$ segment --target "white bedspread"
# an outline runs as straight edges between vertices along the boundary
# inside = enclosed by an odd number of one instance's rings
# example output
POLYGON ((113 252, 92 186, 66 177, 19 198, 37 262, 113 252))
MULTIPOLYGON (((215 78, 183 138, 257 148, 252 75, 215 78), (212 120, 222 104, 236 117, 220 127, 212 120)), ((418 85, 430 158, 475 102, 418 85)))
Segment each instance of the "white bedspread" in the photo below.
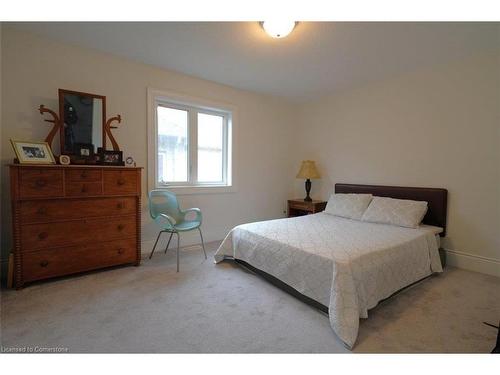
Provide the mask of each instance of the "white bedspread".
POLYGON ((368 318, 368 309, 373 308, 378 302, 404 287, 429 275, 433 272, 442 272, 436 236, 442 229, 426 225, 415 229, 350 220, 323 213, 292 218, 273 220, 240 225, 231 230, 215 254, 216 263, 221 262, 226 256, 245 261, 253 266, 274 276, 303 294, 329 307, 329 316, 331 327, 343 342, 352 349, 358 334, 359 318, 368 318))

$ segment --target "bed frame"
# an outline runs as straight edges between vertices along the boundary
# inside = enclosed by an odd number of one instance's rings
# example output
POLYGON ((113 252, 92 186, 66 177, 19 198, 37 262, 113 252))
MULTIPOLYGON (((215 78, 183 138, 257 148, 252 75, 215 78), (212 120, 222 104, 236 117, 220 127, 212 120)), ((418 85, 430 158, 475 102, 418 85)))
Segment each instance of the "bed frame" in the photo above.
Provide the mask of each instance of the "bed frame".
POLYGON ((447 202, 447 190, 440 188, 408 187, 373 185, 350 184, 338 183, 335 186, 335 193, 367 193, 382 197, 387 197, 401 199, 407 199, 428 202, 428 210, 422 223, 443 228, 443 232, 439 234, 443 238, 446 234, 447 202))
MULTIPOLYGON (((447 190, 440 188, 407 187, 391 186, 350 184, 337 183, 335 186, 335 193, 368 193, 376 196, 423 201, 428 201, 428 210, 423 220, 424 224, 436 226, 443 228, 443 232, 439 235, 443 238, 446 234, 447 202, 447 190)), ((328 307, 302 294, 287 284, 275 277, 255 267, 244 261, 236 259, 231 259, 237 264, 262 277, 272 284, 311 306, 327 314, 328 314, 328 307)), ((426 277, 401 289, 385 299, 385 300, 418 283, 427 278, 426 277)), ((442 256, 441 260, 444 266, 445 261, 442 256)))

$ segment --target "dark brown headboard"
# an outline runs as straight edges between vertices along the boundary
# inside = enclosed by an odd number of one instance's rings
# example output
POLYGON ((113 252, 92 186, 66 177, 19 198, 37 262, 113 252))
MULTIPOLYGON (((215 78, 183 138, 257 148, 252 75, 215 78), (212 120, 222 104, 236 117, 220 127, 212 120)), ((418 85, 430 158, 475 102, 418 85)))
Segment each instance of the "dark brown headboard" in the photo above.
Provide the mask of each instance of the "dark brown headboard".
POLYGON ((436 226, 443 228, 443 232, 440 234, 443 238, 446 234, 447 204, 447 190, 439 188, 406 187, 390 186, 368 185, 336 183, 335 186, 335 193, 367 193, 376 196, 387 197, 401 199, 407 199, 428 202, 428 210, 423 220, 424 224, 436 226))

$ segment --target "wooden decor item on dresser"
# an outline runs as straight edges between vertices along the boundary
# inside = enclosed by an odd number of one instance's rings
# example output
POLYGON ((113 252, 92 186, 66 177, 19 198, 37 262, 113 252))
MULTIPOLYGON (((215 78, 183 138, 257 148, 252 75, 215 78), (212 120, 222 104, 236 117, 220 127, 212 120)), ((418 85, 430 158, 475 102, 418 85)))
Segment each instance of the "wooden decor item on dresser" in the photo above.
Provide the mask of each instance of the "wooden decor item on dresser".
POLYGON ((28 165, 12 164, 10 169, 14 246, 14 286, 19 289, 28 282, 123 264, 140 265, 141 213, 141 168, 96 166, 28 165))

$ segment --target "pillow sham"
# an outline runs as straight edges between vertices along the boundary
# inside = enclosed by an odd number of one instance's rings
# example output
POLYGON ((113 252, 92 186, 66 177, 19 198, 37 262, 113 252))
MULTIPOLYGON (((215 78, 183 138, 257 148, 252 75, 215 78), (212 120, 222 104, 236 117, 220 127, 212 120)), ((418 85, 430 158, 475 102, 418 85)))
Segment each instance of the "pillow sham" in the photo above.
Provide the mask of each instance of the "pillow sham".
POLYGON ((412 228, 417 228, 420 224, 426 213, 428 208, 428 203, 425 201, 419 201, 381 197, 375 196, 364 213, 361 220, 363 221, 388 224, 412 228))
POLYGON ((359 194, 349 193, 345 194, 332 194, 329 199, 325 211, 326 213, 342 217, 353 219, 360 220, 372 199, 372 194, 359 194))

